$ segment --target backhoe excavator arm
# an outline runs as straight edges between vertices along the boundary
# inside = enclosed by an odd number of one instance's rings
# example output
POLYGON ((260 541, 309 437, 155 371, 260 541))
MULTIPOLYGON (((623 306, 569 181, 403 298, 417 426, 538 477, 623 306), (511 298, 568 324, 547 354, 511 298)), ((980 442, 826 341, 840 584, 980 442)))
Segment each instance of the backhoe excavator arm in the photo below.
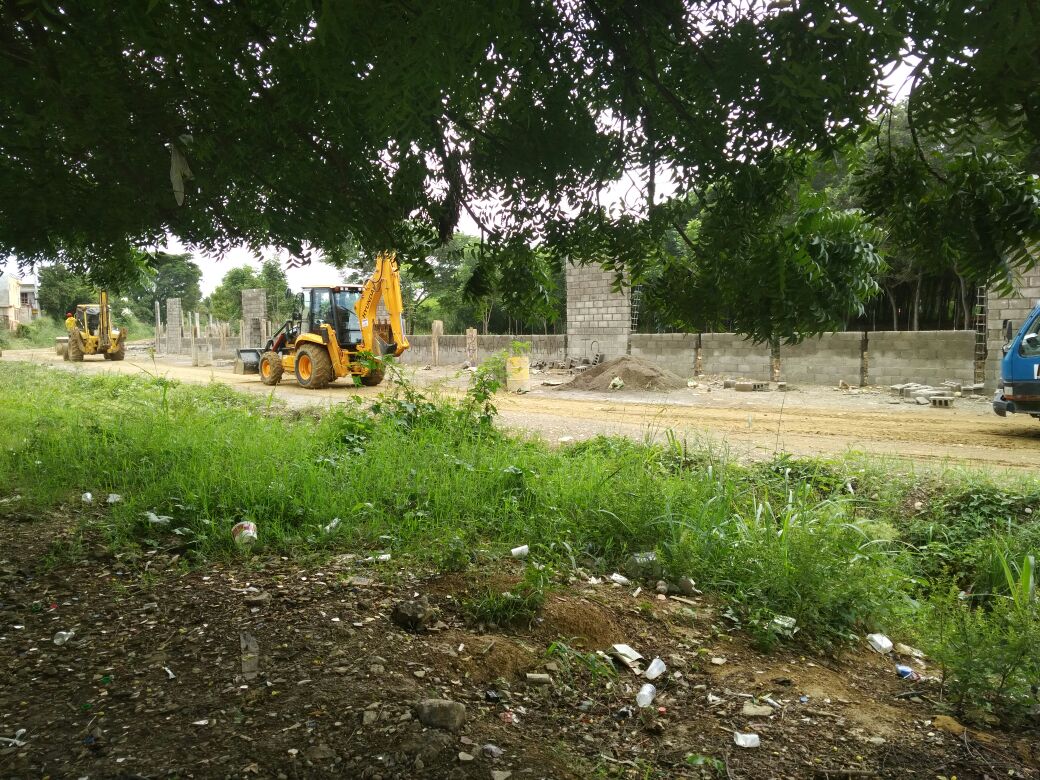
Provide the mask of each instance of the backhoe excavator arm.
POLYGON ((380 252, 376 258, 376 267, 374 273, 366 282, 355 307, 361 327, 362 339, 362 349, 378 356, 384 353, 381 345, 376 344, 375 328, 377 316, 378 304, 382 300, 388 312, 393 341, 392 348, 385 353, 399 356, 410 346, 403 328, 403 304, 400 275, 395 252, 380 252))
POLYGON ((101 348, 107 350, 111 345, 111 324, 109 304, 107 291, 103 290, 100 292, 99 309, 99 325, 98 329, 99 343, 101 348))

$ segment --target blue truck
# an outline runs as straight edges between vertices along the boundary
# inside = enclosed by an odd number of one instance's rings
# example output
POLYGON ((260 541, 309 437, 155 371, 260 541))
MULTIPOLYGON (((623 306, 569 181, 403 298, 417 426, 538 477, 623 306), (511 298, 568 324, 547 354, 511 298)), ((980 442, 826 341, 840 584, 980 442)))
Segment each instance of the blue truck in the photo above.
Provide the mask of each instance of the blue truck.
POLYGON ((993 402, 993 409, 996 414, 1003 417, 1010 413, 1028 414, 1040 420, 1040 304, 1030 314, 1016 335, 1011 320, 1003 320, 1004 337, 1003 356, 1001 364, 1001 378, 993 402))

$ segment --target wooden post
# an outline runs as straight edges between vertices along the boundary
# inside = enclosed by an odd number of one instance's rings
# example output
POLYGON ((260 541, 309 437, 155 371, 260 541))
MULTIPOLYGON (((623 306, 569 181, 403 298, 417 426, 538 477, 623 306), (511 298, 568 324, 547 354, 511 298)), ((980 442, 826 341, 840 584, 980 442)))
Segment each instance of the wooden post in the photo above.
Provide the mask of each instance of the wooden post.
POLYGON ((431 330, 431 342, 432 364, 439 367, 439 338, 443 333, 443 321, 439 320, 433 320, 431 330))

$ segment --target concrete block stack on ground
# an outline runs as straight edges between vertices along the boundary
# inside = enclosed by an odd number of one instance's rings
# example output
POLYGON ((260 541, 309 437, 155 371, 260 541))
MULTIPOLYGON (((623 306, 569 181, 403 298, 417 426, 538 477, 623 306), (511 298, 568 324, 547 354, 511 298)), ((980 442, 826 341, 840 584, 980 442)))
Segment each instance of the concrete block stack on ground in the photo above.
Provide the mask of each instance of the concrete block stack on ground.
POLYGON ((604 270, 597 266, 575 266, 569 263, 566 270, 567 300, 567 344, 569 356, 592 359, 598 354, 603 354, 607 360, 628 353, 632 319, 630 291, 627 287, 619 291, 612 289, 617 275, 613 270, 604 270))
POLYGON ((166 302, 166 337, 164 346, 167 352, 173 354, 180 353, 182 349, 183 325, 183 316, 180 298, 169 298, 166 302))
POLYGON ((266 289, 247 289, 242 291, 242 347, 263 346, 264 323, 267 318, 267 302, 266 289))

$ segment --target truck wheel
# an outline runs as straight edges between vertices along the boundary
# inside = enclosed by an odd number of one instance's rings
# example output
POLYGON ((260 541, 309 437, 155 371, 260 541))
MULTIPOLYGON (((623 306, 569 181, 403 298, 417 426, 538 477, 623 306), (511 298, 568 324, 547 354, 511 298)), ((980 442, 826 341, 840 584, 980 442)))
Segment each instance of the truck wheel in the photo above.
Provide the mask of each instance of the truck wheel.
POLYGON ((377 386, 384 380, 384 371, 381 369, 372 369, 367 375, 360 377, 361 384, 365 386, 377 386))
POLYGON ((283 366, 281 356, 276 352, 270 351, 262 354, 259 364, 259 373, 262 384, 273 386, 278 384, 281 380, 283 373, 283 366))
POLYGON ((325 387, 335 378, 335 374, 330 356, 325 348, 314 344, 306 344, 298 348, 295 359, 295 372, 299 385, 308 389, 320 389, 325 387))
POLYGON ((84 350, 82 338, 78 331, 73 331, 70 335, 67 350, 67 359, 74 362, 82 362, 84 358, 84 350))

